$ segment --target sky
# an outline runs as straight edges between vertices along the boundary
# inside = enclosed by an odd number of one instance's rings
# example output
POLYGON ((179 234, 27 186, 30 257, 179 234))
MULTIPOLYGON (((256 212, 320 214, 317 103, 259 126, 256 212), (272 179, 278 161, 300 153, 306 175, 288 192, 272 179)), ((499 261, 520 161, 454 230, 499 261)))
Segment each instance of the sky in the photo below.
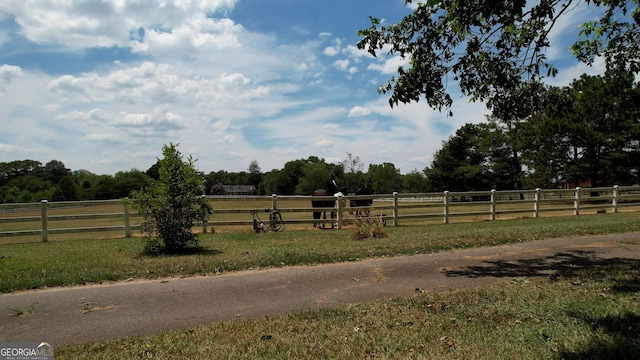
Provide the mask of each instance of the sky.
MULTIPOLYGON (((483 103, 470 103, 452 84, 453 116, 430 109, 424 101, 390 108, 387 96, 378 94, 377 88, 392 76, 402 60, 391 56, 373 57, 357 48, 358 30, 370 27, 369 16, 379 17, 386 23, 394 23, 412 11, 402 0, 79 0, 1 0, 0 13, 0 162, 30 159, 45 163, 57 159, 73 170, 86 170, 101 175, 136 169, 145 171, 162 156, 162 147, 173 142, 185 157, 192 156, 199 171, 246 171, 254 159, 263 172, 283 168, 286 162, 315 156, 337 164, 351 155, 360 159, 365 171, 370 164, 393 163, 400 172, 421 171, 432 163, 433 155, 462 124, 484 122, 488 113, 483 103)), ((604 70, 600 61, 592 69, 578 63, 568 50, 582 19, 592 19, 594 10, 581 6, 555 26, 547 56, 561 71, 549 84, 566 85, 583 73, 600 74, 604 70)))

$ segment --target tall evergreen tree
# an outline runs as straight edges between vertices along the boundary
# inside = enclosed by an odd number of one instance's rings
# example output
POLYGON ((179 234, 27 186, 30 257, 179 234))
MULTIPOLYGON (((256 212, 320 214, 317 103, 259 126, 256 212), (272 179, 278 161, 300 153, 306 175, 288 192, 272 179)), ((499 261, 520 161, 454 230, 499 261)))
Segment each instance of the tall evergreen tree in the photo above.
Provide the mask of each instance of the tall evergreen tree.
POLYGON ((466 124, 447 140, 443 144, 442 148, 435 153, 431 166, 424 170, 431 191, 457 191, 488 190, 493 186, 488 159, 489 155, 482 143, 483 138, 489 138, 490 132, 486 126, 471 124, 466 124))

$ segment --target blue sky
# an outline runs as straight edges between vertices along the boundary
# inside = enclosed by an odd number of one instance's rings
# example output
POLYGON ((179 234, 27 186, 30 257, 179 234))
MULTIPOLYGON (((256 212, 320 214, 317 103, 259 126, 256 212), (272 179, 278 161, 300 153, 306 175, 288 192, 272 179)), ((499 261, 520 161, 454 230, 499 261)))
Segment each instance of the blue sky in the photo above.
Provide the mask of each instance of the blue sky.
MULTIPOLYGON (((485 106, 454 95, 453 118, 429 109, 424 102, 389 108, 386 96, 377 94, 377 87, 390 77, 402 60, 385 56, 374 58, 356 48, 358 30, 369 26, 369 15, 396 22, 411 11, 402 0, 185 0, 181 1, 149 0, 128 1, 2 0, 0 8, 0 162, 27 159, 42 161, 59 160, 73 170, 85 169, 100 175, 133 169, 146 170, 161 156, 162 145, 178 142, 181 153, 195 157, 199 171, 244 171, 256 159, 263 171, 282 168, 287 161, 317 156, 332 164, 344 160, 349 153, 360 158, 364 165, 392 162, 403 173, 428 167, 436 150, 460 125, 485 121, 485 106)), ((599 74, 603 67, 600 61, 591 69, 577 63, 568 50, 571 41, 563 35, 575 36, 579 21, 593 16, 592 10, 582 6, 556 26, 547 55, 560 69, 560 75, 549 83, 564 86, 583 73, 599 74)))

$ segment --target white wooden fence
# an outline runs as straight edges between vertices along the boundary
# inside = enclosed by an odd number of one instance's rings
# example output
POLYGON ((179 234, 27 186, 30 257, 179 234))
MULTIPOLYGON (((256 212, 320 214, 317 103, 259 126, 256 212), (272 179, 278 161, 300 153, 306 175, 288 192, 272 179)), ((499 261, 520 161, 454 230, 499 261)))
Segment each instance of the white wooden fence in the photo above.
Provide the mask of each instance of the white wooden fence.
MULTIPOLYGON (((211 227, 238 225, 252 226, 252 211, 268 216, 268 212, 276 209, 280 211, 286 224, 332 223, 339 229, 354 219, 354 210, 369 210, 370 216, 384 216, 387 222, 394 226, 414 221, 439 220, 448 223, 455 218, 464 218, 473 220, 492 220, 517 217, 538 217, 543 213, 579 215, 588 212, 617 212, 624 208, 636 207, 640 211, 640 186, 616 186, 607 188, 545 189, 510 191, 456 192, 408 194, 404 193, 342 196, 333 208, 311 208, 311 200, 334 200, 334 197, 290 196, 206 196, 213 204, 213 215, 198 224, 204 233, 211 227), (350 200, 373 199, 373 206, 360 209, 349 207, 350 200), (315 211, 335 212, 337 218, 314 220, 311 214, 315 211), (239 207, 220 206, 222 201, 238 203, 239 207), (250 200, 265 206, 245 207, 250 200)), ((49 202, 44 200, 39 204, 0 204, 0 237, 39 236, 45 243, 51 234, 116 231, 129 238, 131 231, 141 226, 132 223, 132 219, 141 219, 139 215, 130 211, 129 199, 118 200, 65 202, 49 202), (122 212, 83 213, 79 210, 73 214, 74 209, 103 205, 107 208, 122 207, 122 212), (88 225, 81 227, 50 227, 52 222, 69 221, 88 225), (27 224, 32 227, 24 230, 20 224, 27 224), (28 212, 30 216, 17 216, 22 212, 28 212), (64 208, 64 214, 51 214, 51 212, 61 213, 64 208)))

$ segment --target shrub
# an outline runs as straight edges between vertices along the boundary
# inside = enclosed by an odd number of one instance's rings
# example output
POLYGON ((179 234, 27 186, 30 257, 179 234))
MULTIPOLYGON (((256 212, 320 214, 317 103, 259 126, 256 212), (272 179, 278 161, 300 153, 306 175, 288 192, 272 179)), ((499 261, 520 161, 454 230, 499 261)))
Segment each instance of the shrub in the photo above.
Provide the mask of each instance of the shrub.
POLYGON ((351 230, 353 239, 358 240, 378 238, 382 238, 388 236, 384 228, 385 224, 385 220, 383 216, 368 216, 356 219, 354 227, 351 230))
POLYGON ((164 158, 159 160, 159 179, 143 189, 132 192, 133 207, 145 217, 141 227, 147 241, 145 252, 156 252, 175 253, 185 249, 198 246, 197 234, 193 233, 192 229, 196 221, 201 220, 211 213, 211 208, 208 202, 202 196, 203 180, 194 166, 194 161, 190 156, 185 162, 174 144, 163 147, 163 154, 164 158), (158 239, 163 243, 160 249, 158 239))

